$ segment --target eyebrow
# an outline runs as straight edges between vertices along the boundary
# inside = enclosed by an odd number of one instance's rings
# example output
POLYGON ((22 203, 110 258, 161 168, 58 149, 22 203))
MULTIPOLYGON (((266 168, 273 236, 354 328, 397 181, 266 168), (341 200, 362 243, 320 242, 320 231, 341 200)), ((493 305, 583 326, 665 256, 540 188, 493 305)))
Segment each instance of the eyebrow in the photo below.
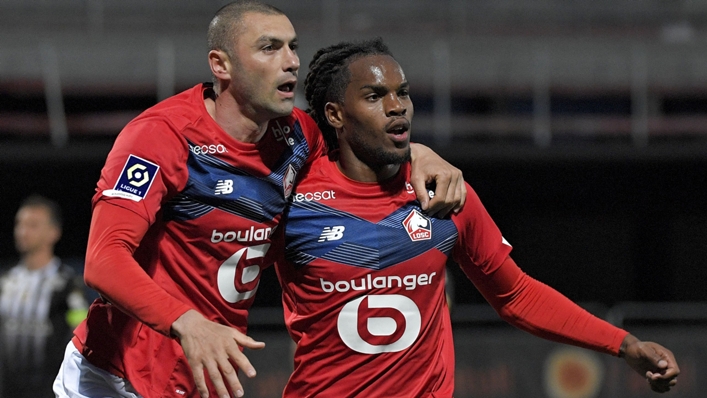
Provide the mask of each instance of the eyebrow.
MULTIPOLYGON (((278 38, 273 36, 269 36, 263 35, 264 36, 260 36, 256 42, 258 45, 268 43, 277 44, 281 45, 286 43, 286 41, 280 38, 278 38)), ((288 43, 292 44, 293 43, 297 44, 298 42, 298 37, 294 36, 288 43)))
MULTIPOLYGON (((381 89, 385 89, 385 85, 363 85, 365 86, 361 86, 359 90, 363 90, 368 89, 375 91, 380 91, 381 89)), ((409 88, 410 84, 407 80, 405 80, 399 85, 397 89, 408 88, 409 88)))

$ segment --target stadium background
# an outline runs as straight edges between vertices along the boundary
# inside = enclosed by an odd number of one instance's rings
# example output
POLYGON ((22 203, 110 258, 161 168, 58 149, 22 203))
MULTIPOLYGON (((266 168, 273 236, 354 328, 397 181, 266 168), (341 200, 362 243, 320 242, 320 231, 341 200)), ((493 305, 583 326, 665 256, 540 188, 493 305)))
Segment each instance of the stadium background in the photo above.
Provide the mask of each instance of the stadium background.
MULTIPOLYGON (((301 89, 309 60, 316 49, 340 40, 382 36, 408 74, 415 108, 413 139, 428 144, 462 170, 514 248, 513 256, 526 272, 554 287, 598 315, 628 328, 643 339, 656 339, 675 350, 684 373, 673 396, 696 397, 707 387, 697 372, 707 364, 704 327, 707 316, 707 270, 705 266, 707 219, 705 175, 707 156, 707 1, 519 0, 351 0, 270 1, 290 17, 300 37, 301 74, 298 105, 303 107, 301 89)), ((1 0, 0 15, 0 260, 7 265, 16 260, 12 239, 13 215, 22 199, 33 192, 55 198, 65 210, 65 230, 57 253, 81 269, 90 217, 90 200, 103 162, 116 134, 127 121, 160 99, 210 78, 206 62, 205 32, 209 19, 224 1, 1 0)), ((521 334, 499 322, 457 267, 450 265, 455 301, 453 308, 457 349, 457 397, 651 397, 641 378, 628 373, 618 360, 572 350, 521 334)), ((277 396, 291 364, 281 358, 290 349, 279 311, 279 288, 271 269, 261 284, 253 316, 253 334, 269 343, 267 351, 251 354, 261 373, 249 386, 251 396, 277 396)))

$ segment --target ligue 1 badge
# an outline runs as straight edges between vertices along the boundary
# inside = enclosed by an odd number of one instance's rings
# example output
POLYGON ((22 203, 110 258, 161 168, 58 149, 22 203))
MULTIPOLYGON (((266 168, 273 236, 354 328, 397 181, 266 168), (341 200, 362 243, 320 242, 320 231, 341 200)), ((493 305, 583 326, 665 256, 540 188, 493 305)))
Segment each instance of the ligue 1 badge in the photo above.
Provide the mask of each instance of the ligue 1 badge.
POLYGON ((149 161, 134 155, 130 154, 114 187, 112 190, 104 190, 103 195, 111 197, 119 197, 138 202, 145 198, 159 169, 158 165, 149 161))
POLYGON ((416 210, 414 208, 403 221, 402 223, 407 233, 412 241, 431 240, 431 223, 430 219, 416 210))

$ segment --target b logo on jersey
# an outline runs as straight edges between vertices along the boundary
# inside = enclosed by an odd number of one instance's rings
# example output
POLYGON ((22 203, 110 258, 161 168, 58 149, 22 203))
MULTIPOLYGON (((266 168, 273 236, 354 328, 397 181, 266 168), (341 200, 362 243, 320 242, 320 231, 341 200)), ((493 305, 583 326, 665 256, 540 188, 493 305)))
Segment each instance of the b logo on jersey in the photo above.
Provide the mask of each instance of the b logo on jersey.
POLYGON ((414 343, 418 336, 421 328, 421 314, 416 304, 409 297, 393 294, 391 295, 372 295, 361 297, 346 304, 342 309, 337 320, 337 329, 342 340, 348 347, 357 352, 367 354, 376 354, 388 352, 398 352, 408 348, 414 343))
POLYGON ((227 180, 218 180, 215 189, 215 195, 228 194, 232 193, 233 191, 233 180, 229 179, 225 179, 227 180))
POLYGON ((218 289, 223 299, 230 303, 235 303, 241 301, 247 300, 253 297, 259 285, 259 278, 261 271, 261 266, 257 264, 248 265, 251 261, 263 258, 270 247, 270 243, 243 248, 236 252, 219 267, 217 278, 218 289))
POLYGON ((137 202, 145 198, 157 173, 159 166, 146 160, 131 154, 128 158, 114 187, 112 190, 106 190, 102 193, 107 196, 126 198, 137 202))
POLYGON ((324 227, 324 228, 318 240, 318 242, 330 241, 339 240, 343 237, 343 233, 346 227, 342 226, 334 226, 332 227, 324 227))
POLYGON ((431 223, 430 219, 414 209, 413 209, 408 216, 404 219, 402 223, 407 233, 412 241, 431 240, 431 223))

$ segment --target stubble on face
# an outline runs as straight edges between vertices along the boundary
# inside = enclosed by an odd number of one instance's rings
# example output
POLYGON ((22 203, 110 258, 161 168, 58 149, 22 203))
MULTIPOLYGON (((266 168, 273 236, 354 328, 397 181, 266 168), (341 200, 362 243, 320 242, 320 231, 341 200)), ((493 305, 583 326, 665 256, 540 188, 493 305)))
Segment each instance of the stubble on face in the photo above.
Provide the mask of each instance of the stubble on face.
MULTIPOLYGON (((248 13, 241 24, 236 28, 239 33, 234 39, 233 54, 231 58, 233 69, 230 89, 232 94, 244 111, 253 117, 265 121, 291 114, 294 107, 294 97, 287 98, 282 96, 280 89, 283 82, 288 79, 296 79, 299 66, 299 59, 296 60, 296 67, 290 71, 286 70, 289 61, 293 60, 292 55, 287 54, 289 48, 277 47, 280 43, 286 47, 296 40, 296 35, 293 27, 287 17, 283 15, 271 15, 255 13, 248 13), (268 50, 268 46, 274 46, 275 50, 268 50)), ((295 86, 290 88, 294 92, 295 86)))
MULTIPOLYGON (((349 145, 358 158, 373 170, 377 171, 384 167, 392 165, 400 165, 411 160, 411 149, 408 143, 406 150, 402 153, 398 151, 391 151, 379 145, 372 145, 369 141, 365 140, 361 134, 352 134, 348 139, 349 145)), ((359 128, 365 128, 362 126, 359 128)))
POLYGON ((346 120, 344 146, 361 162, 379 175, 382 171, 409 161, 411 155, 409 139, 396 141, 390 140, 390 123, 404 119, 410 122, 413 112, 412 104, 407 94, 408 86, 403 71, 395 60, 387 55, 369 55, 349 63, 350 78, 342 104, 346 120))

